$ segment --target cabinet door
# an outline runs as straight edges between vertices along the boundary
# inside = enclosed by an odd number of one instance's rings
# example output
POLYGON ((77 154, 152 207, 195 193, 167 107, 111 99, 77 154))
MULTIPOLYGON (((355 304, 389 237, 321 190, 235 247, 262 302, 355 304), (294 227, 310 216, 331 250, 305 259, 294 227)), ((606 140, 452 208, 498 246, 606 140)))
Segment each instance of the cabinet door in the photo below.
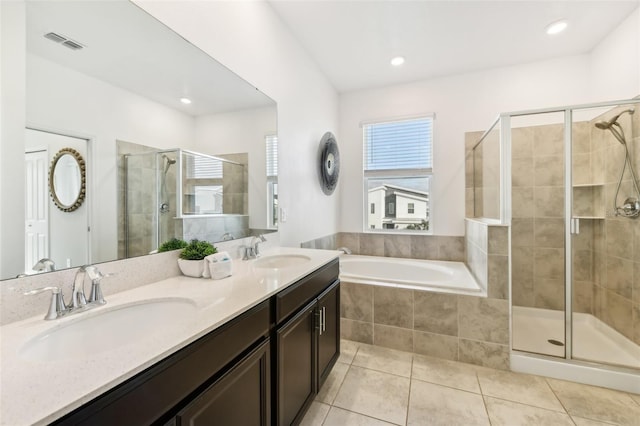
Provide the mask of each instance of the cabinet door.
POLYGON ((225 425, 259 425, 268 426, 270 419, 270 367, 269 362, 270 354, 268 340, 261 345, 236 364, 233 368, 219 379, 179 413, 176 419, 178 426, 188 425, 192 426, 225 425))
POLYGON ((339 286, 340 282, 337 281, 326 290, 318 297, 318 308, 320 315, 320 323, 318 343, 318 364, 319 380, 318 387, 322 386, 339 356, 340 350, 340 320, 339 316, 340 298, 339 286))
POLYGON ((316 312, 316 301, 314 300, 276 331, 278 360, 277 369, 277 424, 283 426, 298 422, 309 404, 313 401, 316 391, 316 312))

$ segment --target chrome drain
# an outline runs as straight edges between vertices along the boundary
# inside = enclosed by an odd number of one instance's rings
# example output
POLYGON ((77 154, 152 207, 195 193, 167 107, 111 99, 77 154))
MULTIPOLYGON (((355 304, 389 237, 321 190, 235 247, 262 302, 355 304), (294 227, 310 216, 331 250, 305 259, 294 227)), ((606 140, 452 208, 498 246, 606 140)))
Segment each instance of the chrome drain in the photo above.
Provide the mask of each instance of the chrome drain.
POLYGON ((564 343, 560 341, 553 339, 548 339, 548 342, 554 345, 559 346, 564 346, 564 343))

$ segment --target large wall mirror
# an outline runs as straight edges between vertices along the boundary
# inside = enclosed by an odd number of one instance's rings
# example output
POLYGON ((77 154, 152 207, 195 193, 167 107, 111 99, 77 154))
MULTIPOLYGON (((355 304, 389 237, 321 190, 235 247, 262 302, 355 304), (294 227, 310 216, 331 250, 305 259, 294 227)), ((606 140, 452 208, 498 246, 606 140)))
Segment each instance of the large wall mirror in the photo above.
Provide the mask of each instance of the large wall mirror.
MULTIPOLYGON (((25 265, 3 266, 1 279, 13 278, 22 273, 35 273, 32 267, 42 256, 54 260, 57 269, 152 253, 163 241, 171 237, 199 237, 214 242, 277 230, 277 177, 274 173, 277 144, 277 109, 274 101, 129 1, 29 1, 25 1, 26 55, 26 104, 25 171, 29 184, 25 184, 26 216, 19 217, 3 205, 3 225, 26 228, 24 241, 16 241, 16 247, 25 247, 25 265), (48 166, 62 147, 73 147, 85 161, 86 191, 83 204, 72 211, 60 211, 49 196, 44 206, 38 204, 42 185, 48 189, 49 182, 37 182, 39 163, 48 166)), ((2 163, 16 159, 2 158, 2 163)))

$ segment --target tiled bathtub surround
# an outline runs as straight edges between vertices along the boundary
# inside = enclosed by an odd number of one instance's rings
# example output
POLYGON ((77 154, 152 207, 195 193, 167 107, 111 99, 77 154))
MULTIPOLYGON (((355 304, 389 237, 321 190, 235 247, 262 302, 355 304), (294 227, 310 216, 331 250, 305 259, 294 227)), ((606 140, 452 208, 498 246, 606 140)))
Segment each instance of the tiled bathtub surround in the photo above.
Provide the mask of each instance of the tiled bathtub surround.
POLYGON ((500 225, 491 224, 478 219, 466 219, 466 263, 476 279, 483 287, 487 289, 488 297, 499 299, 508 299, 508 227, 500 225))
POLYGON ((488 298, 357 284, 343 281, 341 292, 341 331, 344 338, 370 344, 503 369, 509 369, 509 350, 507 228, 500 226, 490 226, 479 221, 473 221, 472 225, 467 225, 466 250, 464 237, 372 234, 366 233, 340 233, 303 243, 303 247, 325 249, 348 247, 354 254, 434 260, 465 261, 478 280, 488 291, 488 298))
POLYGON ((464 237, 454 236, 414 235, 402 235, 366 233, 348 233, 342 232, 302 243, 302 248, 335 249, 339 247, 347 247, 355 254, 362 255, 450 261, 464 261, 465 257, 464 237))
POLYGON ((496 299, 357 284, 343 281, 341 289, 341 319, 342 337, 350 340, 442 358, 503 369, 509 369, 509 339, 508 300, 496 299))

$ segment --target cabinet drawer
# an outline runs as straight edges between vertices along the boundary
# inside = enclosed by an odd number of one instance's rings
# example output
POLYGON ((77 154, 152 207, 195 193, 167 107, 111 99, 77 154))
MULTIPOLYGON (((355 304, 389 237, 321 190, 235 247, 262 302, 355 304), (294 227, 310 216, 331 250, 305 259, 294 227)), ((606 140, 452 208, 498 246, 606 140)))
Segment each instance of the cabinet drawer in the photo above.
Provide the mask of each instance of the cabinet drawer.
POLYGON ((318 296, 321 292, 338 278, 339 272, 339 266, 338 259, 335 260, 309 275, 303 278, 295 284, 277 294, 276 299, 276 323, 278 324, 284 321, 311 300, 318 296))
POLYGON ((58 424, 112 425, 117 424, 150 424, 174 409, 182 401, 252 345, 256 341, 268 335, 270 328, 270 301, 265 301, 223 326, 112 390, 92 401, 60 420, 58 424))

